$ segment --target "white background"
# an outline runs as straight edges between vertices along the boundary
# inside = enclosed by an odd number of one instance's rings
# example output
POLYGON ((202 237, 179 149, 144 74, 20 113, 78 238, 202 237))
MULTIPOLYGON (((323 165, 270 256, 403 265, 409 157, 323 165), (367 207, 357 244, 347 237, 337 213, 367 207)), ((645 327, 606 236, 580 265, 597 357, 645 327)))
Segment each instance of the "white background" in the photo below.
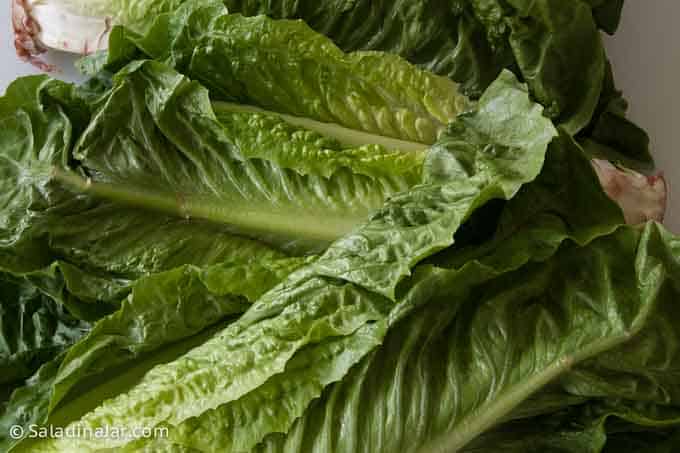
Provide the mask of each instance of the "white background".
MULTIPOLYGON (((676 232, 680 233, 680 29, 676 28, 680 20, 680 0, 627 0, 622 25, 615 37, 606 39, 611 58, 614 63, 617 82, 626 94, 631 104, 630 117, 644 127, 651 135, 658 168, 664 172, 671 187, 667 225, 676 232)), ((38 72, 33 67, 16 59, 13 48, 9 8, 10 0, 0 0, 0 92, 4 93, 6 87, 15 77, 38 72)), ((57 55, 50 58, 61 68, 54 76, 72 79, 75 75, 67 57, 57 55)))

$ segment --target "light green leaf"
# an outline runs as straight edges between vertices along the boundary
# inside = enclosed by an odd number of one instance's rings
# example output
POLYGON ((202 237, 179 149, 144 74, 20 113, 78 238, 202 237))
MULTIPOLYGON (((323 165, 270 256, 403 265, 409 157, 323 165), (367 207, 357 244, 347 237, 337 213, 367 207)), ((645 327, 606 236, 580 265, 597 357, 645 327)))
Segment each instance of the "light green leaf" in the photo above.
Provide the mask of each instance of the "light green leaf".
MULTIPOLYGON (((356 242, 349 237, 336 242, 327 254, 292 275, 283 283, 262 296, 241 318, 208 341, 175 361, 155 368, 129 391, 103 403, 98 409, 86 414, 72 426, 130 425, 167 426, 177 430, 178 436, 193 432, 193 420, 223 418, 236 421, 227 430, 240 426, 240 413, 255 410, 251 430, 240 431, 232 437, 218 433, 219 439, 231 439, 225 448, 248 449, 270 432, 287 429, 325 386, 340 379, 358 361, 381 343, 387 329, 418 305, 426 302, 433 289, 415 279, 413 292, 398 303, 381 295, 386 281, 389 293, 395 294, 396 286, 406 275, 393 272, 391 264, 401 261, 412 265, 453 243, 453 236, 461 223, 478 207, 495 197, 511 197, 539 172, 549 142, 556 132, 549 121, 541 116, 539 107, 529 101, 526 91, 506 73, 483 98, 478 112, 469 114, 451 128, 451 138, 440 145, 439 159, 431 164, 432 182, 389 200, 383 209, 355 233, 356 237, 372 237, 384 244, 386 258, 376 264, 360 285, 345 277, 343 267, 334 275, 329 275, 335 255, 346 247, 349 252, 356 242), (284 396, 292 409, 280 411, 275 418, 259 411, 258 403, 278 396, 284 396), (418 232, 413 226, 414 220, 425 230, 430 229, 438 235, 439 241, 411 243, 418 232), (507 127, 524 127, 531 136, 519 139, 518 131, 492 127, 486 123, 500 118, 507 127), (477 141, 468 147, 456 146, 458 136, 476 137, 477 141), (457 154, 464 163, 476 163, 465 172, 452 165, 457 154), (422 213, 422 199, 431 200, 438 208, 422 213), (314 357, 327 357, 328 363, 316 368, 314 357), (504 164, 491 164, 500 155, 504 157, 504 164), (300 392, 286 392, 294 387, 300 392)), ((46 450, 63 448, 91 450, 122 447, 127 441, 111 439, 55 439, 40 446, 46 450)), ((359 269, 372 267, 375 256, 355 254, 353 259, 359 269)))
POLYGON ((201 266, 248 256, 255 260, 283 256, 269 246, 234 235, 235 231, 272 242, 296 253, 318 250, 365 219, 371 210, 381 206, 387 197, 420 181, 421 156, 388 151, 376 145, 335 153, 305 149, 306 143, 294 139, 312 132, 283 125, 290 134, 291 143, 249 159, 248 154, 258 155, 263 144, 275 140, 275 134, 261 134, 262 143, 227 135, 231 130, 216 121, 205 90, 169 69, 149 62, 120 73, 112 90, 78 116, 71 113, 80 105, 61 92, 74 88, 44 79, 23 79, 1 100, 9 132, 1 137, 5 144, 0 165, 8 192, 0 232, 7 237, 0 245, 4 266, 20 272, 42 268, 60 258, 72 287, 84 300, 111 299, 123 294, 127 283, 147 274, 190 263, 201 266), (73 123, 77 125, 79 140, 71 150, 73 123), (293 159, 305 156, 308 166, 293 165, 293 159))
POLYGON ((110 302, 120 293, 120 286, 145 274, 169 269, 184 264, 206 265, 243 256, 269 258, 283 255, 262 244, 236 237, 226 227, 151 213, 69 191, 55 179, 58 169, 74 162, 71 153, 72 143, 89 121, 90 109, 78 96, 87 95, 86 91, 43 77, 30 77, 16 81, 0 100, 0 121, 5 125, 0 140, 0 167, 2 194, 0 198, 0 267, 16 273, 37 271, 50 265, 58 259, 64 262, 61 267, 72 290, 81 293, 84 299, 103 298, 110 302), (120 281, 113 288, 106 288, 109 283, 101 282, 94 284, 97 277, 120 281), (99 283, 104 283, 104 295, 93 290, 99 283), (87 273, 88 284, 82 281, 87 273))
MULTIPOLYGON (((292 248, 302 251, 318 248, 347 232, 362 221, 390 195, 409 186, 418 170, 397 174, 367 176, 360 161, 356 174, 351 167, 353 161, 346 158, 332 175, 303 174, 280 167, 274 162, 260 158, 247 158, 234 147, 226 129, 215 119, 206 89, 154 61, 133 65, 118 75, 118 82, 75 147, 74 154, 93 176, 89 180, 72 172, 58 172, 57 179, 79 191, 146 210, 164 212, 176 217, 202 220, 255 238, 278 242, 293 241, 292 248), (124 121, 130 128, 111 127, 124 121)), ((391 153, 396 168, 403 159, 399 154, 391 153)), ((283 146, 281 160, 287 159, 283 146)))
POLYGON ((123 301, 119 310, 95 323, 91 331, 67 351, 45 366, 23 387, 14 394, 0 421, 1 432, 0 445, 8 447, 16 443, 4 437, 12 425, 44 424, 49 416, 50 423, 64 423, 83 411, 96 407, 107 395, 112 396, 130 386, 154 365, 172 361, 188 350, 208 339, 217 327, 245 311, 252 301, 277 284, 293 271, 307 263, 310 259, 294 258, 255 263, 237 262, 222 264, 205 268, 186 266, 140 279, 133 285, 130 296, 123 301), (50 416, 60 406, 56 413, 50 416))
POLYGON ((451 121, 468 106, 467 98, 459 94, 457 85, 449 79, 420 70, 396 55, 370 52, 343 53, 330 39, 313 31, 302 21, 276 21, 264 16, 250 17, 227 13, 227 9, 218 1, 187 2, 171 14, 162 15, 143 37, 126 36, 151 57, 165 61, 182 73, 205 84, 214 99, 250 104, 272 111, 339 125, 359 131, 431 145, 451 121))
MULTIPOLYGON (((290 304, 279 315, 256 323, 238 321, 177 360, 152 369, 129 391, 103 403, 101 407, 78 420, 76 424, 82 426, 99 426, 103 424, 126 426, 131 422, 140 426, 157 426, 161 423, 176 425, 188 418, 200 415, 222 404, 234 401, 265 383, 268 378, 283 371, 296 352, 307 346, 312 346, 327 338, 342 337, 352 334, 370 322, 381 320, 391 304, 386 300, 349 285, 335 286, 327 279, 315 278, 286 291, 285 284, 263 296, 279 302, 283 297, 290 304), (144 407, 154 407, 152 412, 144 407)), ((117 448, 127 443, 127 439, 54 439, 52 443, 41 445, 38 450, 117 448)))
POLYGON ((504 68, 518 68, 518 73, 529 85, 533 95, 546 107, 548 112, 572 134, 581 130, 590 122, 602 88, 605 59, 603 45, 599 36, 598 25, 610 31, 616 28, 621 7, 618 1, 540 0, 532 2, 523 0, 462 0, 451 2, 429 2, 397 1, 391 2, 326 0, 316 1, 276 2, 257 0, 226 0, 225 4, 231 13, 240 12, 246 15, 266 14, 278 18, 301 18, 314 29, 330 37, 346 52, 360 49, 381 50, 397 54, 436 73, 447 76, 480 94, 504 68))
POLYGON ((542 108, 530 101, 525 87, 519 85, 511 73, 505 71, 482 97, 476 111, 461 115, 438 144, 431 149, 426 162, 426 176, 430 182, 412 191, 395 196, 391 202, 373 216, 370 223, 339 240, 328 249, 316 264, 319 273, 366 286, 388 297, 394 297, 396 288, 400 280, 409 275, 411 269, 418 261, 453 244, 453 233, 465 222, 476 209, 494 199, 512 199, 524 183, 532 181, 539 173, 543 165, 546 147, 557 133, 551 123, 542 116, 542 108))

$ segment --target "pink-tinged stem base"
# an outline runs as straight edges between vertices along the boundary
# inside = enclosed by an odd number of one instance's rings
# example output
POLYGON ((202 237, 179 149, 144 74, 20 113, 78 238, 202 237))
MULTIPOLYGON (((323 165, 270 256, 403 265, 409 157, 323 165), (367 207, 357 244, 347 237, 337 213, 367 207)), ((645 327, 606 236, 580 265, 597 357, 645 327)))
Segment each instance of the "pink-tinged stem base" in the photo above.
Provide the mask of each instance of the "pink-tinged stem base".
POLYGON ((30 63, 44 71, 50 71, 55 68, 42 60, 39 55, 44 53, 48 50, 39 40, 40 31, 40 26, 33 18, 31 14, 31 6, 27 0, 11 0, 11 8, 12 24, 14 32, 14 43, 17 54, 21 59, 30 63))
POLYGON ((627 223, 634 225, 644 223, 651 220, 658 221, 663 221, 666 211, 668 191, 667 184, 662 174, 654 176, 646 176, 631 170, 620 168, 605 160, 594 159, 592 163, 605 191, 622 209, 627 223))
POLYGON ((43 70, 50 70, 55 69, 43 61, 39 56, 49 50, 56 50, 85 55, 108 48, 108 37, 112 27, 113 21, 111 16, 93 16, 81 15, 76 12, 68 10, 65 5, 55 2, 51 3, 32 0, 11 0, 12 18, 15 46, 18 56, 43 70))

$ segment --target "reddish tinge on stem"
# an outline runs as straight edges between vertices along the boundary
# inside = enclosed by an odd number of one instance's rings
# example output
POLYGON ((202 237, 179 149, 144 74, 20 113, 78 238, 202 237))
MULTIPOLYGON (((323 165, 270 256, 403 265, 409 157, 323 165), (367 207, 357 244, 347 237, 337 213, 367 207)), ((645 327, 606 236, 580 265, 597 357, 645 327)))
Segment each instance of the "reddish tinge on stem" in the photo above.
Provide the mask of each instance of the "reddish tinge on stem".
POLYGON ((49 50, 56 50, 85 55, 98 51, 106 49, 108 45, 108 39, 113 23, 112 16, 95 16, 81 15, 76 11, 70 11, 66 5, 55 2, 51 3, 37 0, 11 0, 12 19, 15 47, 18 56, 43 70, 50 70, 55 69, 43 61, 39 56, 49 50))
POLYGON ((634 225, 644 223, 650 220, 663 221, 666 210, 668 189, 667 184, 662 174, 654 176, 648 176, 626 169, 619 168, 608 161, 596 159, 592 161, 603 188, 610 198, 615 201, 622 209, 625 217, 626 223, 634 225))
POLYGON ((12 22, 14 33, 14 43, 17 54, 21 59, 34 65, 44 71, 50 71, 55 68, 42 60, 39 56, 47 51, 47 48, 41 43, 39 38, 41 29, 39 24, 33 18, 31 14, 31 6, 27 0, 11 0, 11 8, 12 22))

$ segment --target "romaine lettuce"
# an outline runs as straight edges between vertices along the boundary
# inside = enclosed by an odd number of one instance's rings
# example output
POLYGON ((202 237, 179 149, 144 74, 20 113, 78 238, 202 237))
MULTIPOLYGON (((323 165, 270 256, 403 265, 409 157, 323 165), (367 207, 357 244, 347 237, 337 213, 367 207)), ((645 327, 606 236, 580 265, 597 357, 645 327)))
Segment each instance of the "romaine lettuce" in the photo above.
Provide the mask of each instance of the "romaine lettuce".
MULTIPOLYGON (((190 417, 213 417, 212 409, 240 411, 250 398, 261 399, 290 382, 284 374, 282 382, 270 381, 286 369, 296 370, 294 379, 299 390, 288 395, 295 410, 286 411, 274 418, 264 418, 249 431, 238 432, 245 445, 255 445, 269 432, 291 425, 313 399, 328 385, 343 378, 352 366, 380 344, 388 328, 414 308, 407 302, 395 304, 398 287, 416 263, 452 244, 455 231, 476 209, 492 199, 513 197, 524 183, 530 182, 541 170, 548 144, 556 134, 554 127, 511 74, 505 72, 483 97, 476 110, 460 117, 428 155, 423 184, 392 198, 353 233, 337 241, 316 260, 289 276, 285 281, 262 296, 243 316, 177 360, 153 368, 125 393, 110 400, 77 423, 96 425, 109 409, 118 414, 118 405, 126 406, 128 415, 116 422, 122 426, 144 422, 151 426, 166 423, 179 426, 190 417), (157 403, 176 391, 181 386, 186 395, 171 405, 157 403), (328 357, 328 366, 316 366, 317 357, 328 357), (153 415, 142 407, 154 407, 153 415), (127 402, 140 400, 132 407, 127 402), (494 107, 502 102, 504 109, 494 107)), ((144 63, 124 72, 120 77, 142 90, 151 101, 162 95, 175 102, 175 93, 192 93, 191 86, 185 88, 169 70, 157 64, 144 63)), ((115 166, 134 182, 134 167, 124 160, 115 166)), ((182 109, 160 109, 162 119, 182 114, 182 109)), ((177 138, 185 122, 171 122, 175 127, 168 133, 177 138)), ((101 159, 97 173, 105 177, 106 164, 112 161, 101 159)), ((95 447, 96 439, 81 439, 83 448, 95 447)), ((122 446, 121 441, 101 439, 108 446, 122 446)), ((86 143, 88 128, 79 142, 86 143)), ((76 415, 66 411, 66 420, 76 415)), ((210 129, 200 129, 205 137, 210 129)), ((204 105, 193 101, 193 107, 204 105)))
POLYGON ((649 161, 647 134, 625 119, 625 105, 604 54, 598 29, 614 32, 622 4, 620 0, 348 1, 295 2, 144 0, 35 2, 14 1, 20 48, 30 54, 64 38, 86 52, 110 39, 107 52, 81 62, 95 77, 80 87, 37 76, 17 80, 0 101, 0 370, 0 450, 48 452, 101 451, 235 452, 550 451, 602 453, 622 447, 673 449, 680 423, 679 344, 680 240, 649 220, 663 217, 666 188, 662 177, 647 177, 619 167, 649 161), (166 435, 147 438, 81 436, 44 439, 11 439, 11 425, 79 428, 166 428, 166 435), (32 20, 41 18, 83 25, 82 35, 59 35, 59 28, 39 29, 32 20))

